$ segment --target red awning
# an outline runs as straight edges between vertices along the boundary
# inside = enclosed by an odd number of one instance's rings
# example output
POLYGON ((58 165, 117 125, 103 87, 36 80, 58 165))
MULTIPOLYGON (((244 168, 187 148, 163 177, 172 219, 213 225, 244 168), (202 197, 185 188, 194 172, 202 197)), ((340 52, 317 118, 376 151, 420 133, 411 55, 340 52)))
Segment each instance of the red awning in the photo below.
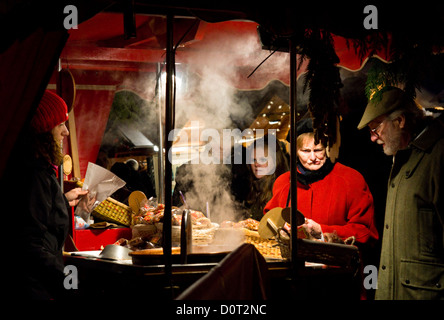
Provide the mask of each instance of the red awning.
MULTIPOLYGON (((113 96, 116 90, 124 89, 134 91, 147 100, 153 99, 155 82, 153 78, 148 84, 146 76, 143 80, 139 74, 155 74, 158 63, 165 62, 166 18, 158 16, 136 15, 136 38, 126 40, 123 35, 123 14, 103 12, 80 24, 77 29, 71 29, 68 41, 61 55, 62 67, 69 68, 73 73, 77 87, 77 96, 75 109, 81 174, 84 175, 88 161, 95 161, 98 154, 113 96), (91 122, 94 122, 94 130, 91 132, 91 122), (94 71, 98 76, 93 76, 94 71)), ((180 43, 176 51, 177 77, 184 69, 187 75, 193 74, 198 77, 209 77, 213 74, 218 76, 213 81, 222 81, 238 90, 257 90, 265 88, 271 81, 278 80, 289 86, 289 53, 277 51, 252 74, 253 70, 270 54, 270 50, 264 50, 258 34, 258 23, 251 21, 227 21, 211 23, 192 18, 176 18, 174 25, 174 43, 180 43)), ((359 57, 344 37, 333 35, 335 50, 340 60, 339 65, 350 70, 359 70, 365 61, 359 57)), ((298 76, 306 70, 307 63, 306 59, 300 65, 298 76)), ((378 52, 378 56, 383 60, 387 59, 386 52, 378 52)))
MULTIPOLYGON (((176 42, 190 29, 189 35, 182 41, 176 52, 176 63, 185 63, 191 66, 191 70, 201 74, 202 68, 212 67, 205 62, 212 64, 215 68, 224 64, 237 68, 231 80, 234 87, 241 89, 256 89, 263 88, 269 81, 276 79, 289 84, 289 64, 288 53, 277 52, 271 57, 248 79, 248 75, 270 54, 269 50, 263 50, 257 31, 258 23, 251 21, 228 21, 211 23, 190 19, 178 19, 176 21, 175 37, 176 42)), ((99 13, 91 19, 79 25, 79 28, 70 30, 70 38, 61 56, 63 65, 71 69, 75 69, 143 71, 155 71, 156 63, 165 61, 164 40, 166 30, 164 17, 136 16, 137 39, 123 39, 123 15, 116 13, 99 13)), ((351 70, 359 70, 366 60, 359 57, 344 37, 334 35, 334 46, 340 61, 338 65, 351 70)), ((388 60, 388 52, 377 52, 377 56, 384 61, 388 60)), ((302 63, 299 74, 305 71, 306 63, 302 63)))

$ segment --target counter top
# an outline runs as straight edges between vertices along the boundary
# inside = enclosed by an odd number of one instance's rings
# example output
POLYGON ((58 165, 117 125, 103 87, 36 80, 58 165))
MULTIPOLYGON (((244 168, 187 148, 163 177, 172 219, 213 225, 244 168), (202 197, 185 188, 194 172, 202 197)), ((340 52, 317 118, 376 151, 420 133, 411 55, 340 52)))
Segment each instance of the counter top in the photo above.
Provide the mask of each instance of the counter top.
MULTIPOLYGON (((167 277, 165 266, 162 261, 151 265, 134 264, 131 260, 114 261, 99 258, 100 250, 65 253, 65 265, 76 266, 79 283, 79 287, 74 294, 84 297, 90 298, 119 296, 123 293, 138 296, 150 295, 155 294, 156 298, 170 299, 177 296, 217 266, 224 256, 220 256, 217 261, 204 261, 185 264, 175 263, 171 264, 171 275, 167 277)), ((266 276, 272 297, 283 298, 291 295, 304 300, 310 296, 325 297, 331 296, 332 290, 336 291, 335 295, 352 299, 359 298, 359 293, 362 281, 358 266, 353 264, 338 266, 327 265, 320 260, 331 259, 324 254, 318 259, 319 253, 316 253, 318 245, 309 243, 309 247, 318 261, 310 262, 299 261, 295 274, 290 261, 279 259, 266 259, 266 276), (295 287, 304 289, 295 291, 295 287)), ((341 263, 355 260, 345 260, 344 255, 340 255, 336 260, 341 263)), ((356 252, 345 247, 346 252, 351 252, 353 257, 356 252)), ((343 249, 333 245, 333 251, 343 249)), ((308 249, 302 247, 301 251, 308 249)), ((331 246, 327 246, 328 252, 331 246)))

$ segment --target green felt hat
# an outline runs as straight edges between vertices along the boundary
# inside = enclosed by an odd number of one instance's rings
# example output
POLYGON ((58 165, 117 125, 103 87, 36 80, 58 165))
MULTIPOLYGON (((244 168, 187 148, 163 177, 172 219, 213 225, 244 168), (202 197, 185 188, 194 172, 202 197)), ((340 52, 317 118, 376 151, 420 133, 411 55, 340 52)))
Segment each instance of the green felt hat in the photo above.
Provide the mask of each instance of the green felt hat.
MULTIPOLYGON (((369 101, 366 107, 363 115, 359 124, 357 128, 360 130, 367 126, 373 120, 380 116, 388 113, 398 108, 408 101, 406 95, 404 91, 398 88, 394 87, 387 87, 381 90, 383 90, 382 94, 377 95, 377 96, 369 101)), ((409 103, 415 103, 412 99, 409 103)))

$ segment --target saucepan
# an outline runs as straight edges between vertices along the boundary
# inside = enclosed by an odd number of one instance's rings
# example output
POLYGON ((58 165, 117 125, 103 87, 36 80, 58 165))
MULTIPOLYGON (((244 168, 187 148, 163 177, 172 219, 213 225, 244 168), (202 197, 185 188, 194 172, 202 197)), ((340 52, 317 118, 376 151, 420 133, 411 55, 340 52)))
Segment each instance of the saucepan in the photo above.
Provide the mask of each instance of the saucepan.
POLYGON ((123 246, 111 244, 106 246, 105 247, 99 255, 99 258, 103 259, 114 260, 131 260, 131 258, 128 253, 132 251, 128 248, 123 246))
POLYGON ((106 247, 99 253, 101 254, 96 255, 85 253, 78 253, 74 252, 70 254, 73 256, 80 256, 84 257, 97 259, 116 260, 120 261, 121 260, 131 260, 131 258, 128 254, 132 251, 128 248, 123 246, 111 244, 111 245, 104 246, 106 247))

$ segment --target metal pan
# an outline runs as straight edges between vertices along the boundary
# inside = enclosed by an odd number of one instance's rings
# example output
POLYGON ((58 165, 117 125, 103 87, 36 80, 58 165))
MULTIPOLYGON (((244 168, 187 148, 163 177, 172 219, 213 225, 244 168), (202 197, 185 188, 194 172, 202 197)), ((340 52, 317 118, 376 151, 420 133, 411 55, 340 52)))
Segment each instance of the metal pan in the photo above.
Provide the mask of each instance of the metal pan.
POLYGON ((131 260, 131 258, 129 254, 131 251, 130 249, 119 245, 107 245, 98 255, 96 254, 89 254, 86 252, 72 252, 71 255, 74 256, 78 256, 95 259, 101 259, 119 261, 127 260, 131 260))
POLYGON ((103 259, 114 260, 131 260, 131 258, 129 254, 131 251, 129 248, 118 245, 112 245, 107 245, 102 251, 99 256, 99 258, 103 259))

